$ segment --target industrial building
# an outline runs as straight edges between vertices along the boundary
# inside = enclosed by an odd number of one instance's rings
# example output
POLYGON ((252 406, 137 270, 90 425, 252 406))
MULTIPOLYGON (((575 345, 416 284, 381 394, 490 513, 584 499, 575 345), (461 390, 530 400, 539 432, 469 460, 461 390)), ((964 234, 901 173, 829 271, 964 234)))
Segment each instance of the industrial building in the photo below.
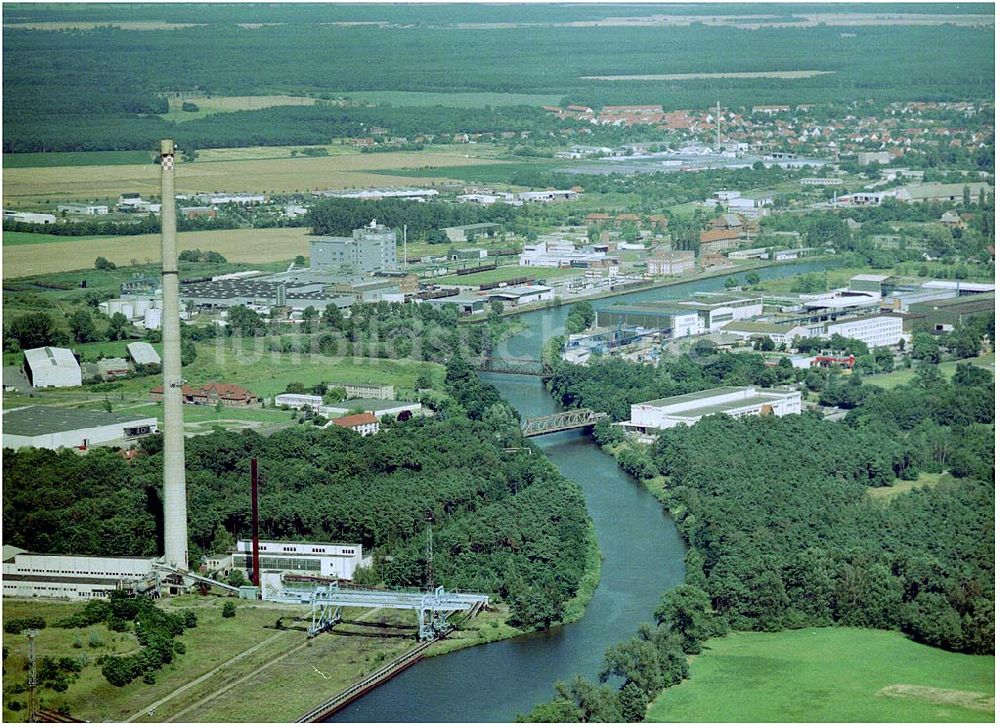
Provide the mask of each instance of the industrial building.
POLYGON ((23 351, 23 368, 26 376, 34 388, 61 387, 81 386, 82 381, 82 373, 79 363, 69 349, 54 347, 43 347, 23 351))
POLYGON ((523 267, 576 267, 580 268, 597 267, 609 267, 619 264, 617 259, 608 257, 606 250, 607 246, 602 248, 593 246, 577 249, 572 242, 563 240, 550 240, 524 245, 518 264, 523 267))
POLYGON ((348 398, 352 398, 383 400, 392 400, 395 395, 395 389, 394 385, 374 384, 343 384, 331 383, 327 385, 328 389, 332 389, 339 388, 344 390, 348 398))
POLYGON ((57 212, 70 214, 91 215, 106 215, 110 212, 107 205, 88 204, 76 203, 61 203, 57 205, 57 212))
POLYGON ((551 300, 555 297, 552 287, 540 285, 519 285, 493 289, 488 293, 487 301, 499 301, 511 307, 516 307, 534 302, 551 300))
POLYGON ((480 223, 467 225, 442 228, 451 243, 463 243, 468 241, 477 240, 483 237, 493 237, 500 229, 500 225, 496 223, 480 223))
POLYGON ((629 421, 620 423, 625 430, 638 436, 642 439, 647 439, 657 431, 682 425, 693 425, 703 417, 721 413, 733 417, 763 415, 782 416, 801 413, 801 392, 793 388, 766 389, 750 386, 746 387, 722 387, 635 404, 631 405, 631 416, 629 421))
POLYGON ((727 323, 731 321, 752 319, 763 314, 763 298, 759 295, 732 293, 696 293, 692 299, 679 302, 679 306, 697 311, 701 320, 701 329, 710 332, 719 330, 727 323))
POLYGON ((695 270, 695 256, 694 251, 686 251, 682 250, 674 251, 661 248, 656 248, 647 260, 647 272, 652 276, 665 275, 678 275, 695 270))
POLYGON ((147 342, 132 342, 126 346, 129 356, 137 366, 161 365, 161 360, 160 356, 152 345, 147 342))
POLYGON ((90 446, 130 441, 157 432, 157 417, 141 417, 134 414, 114 413, 34 405, 5 411, 3 415, 3 447, 17 448, 28 447, 55 449, 66 447, 84 449, 90 446))
POLYGON ((351 399, 341 402, 322 406, 319 411, 323 416, 330 418, 346 415, 351 412, 368 412, 376 417, 391 416, 399 416, 408 411, 411 415, 421 411, 422 407, 420 403, 405 402, 389 400, 365 399, 351 399))
POLYGON ((284 393, 274 397, 274 405, 278 407, 288 407, 292 409, 308 409, 314 412, 318 412, 323 403, 323 397, 318 395, 303 394, 297 393, 284 393))
POLYGON ((597 308, 595 312, 596 325, 600 327, 633 327, 653 332, 658 332, 672 339, 694 335, 702 332, 701 320, 698 310, 671 302, 640 302, 627 304, 614 304, 597 308))
POLYGON ((354 230, 351 237, 320 237, 310 240, 310 267, 314 269, 333 266, 346 266, 359 271, 366 272, 398 269, 396 231, 378 223, 373 220, 370 226, 354 230))
POLYGON ((38 597, 77 600, 83 600, 108 597, 112 591, 123 589, 142 593, 154 588, 156 584, 153 568, 153 559, 138 557, 110 557, 40 554, 5 545, 3 549, 3 597, 34 598, 38 597))
POLYGON ((288 283, 266 280, 248 280, 230 279, 186 284, 181 287, 180 298, 189 306, 199 309, 226 309, 239 305, 268 309, 285 306, 295 309, 302 310, 311 306, 320 311, 332 303, 340 307, 347 307, 354 299, 335 292, 327 292, 327 285, 321 282, 304 283, 288 283))
MULTIPOLYGON (((261 570, 276 570, 299 574, 320 576, 351 580, 357 568, 370 566, 371 558, 363 555, 361 544, 323 543, 304 543, 280 541, 259 541, 258 551, 261 570)), ((247 571, 252 570, 252 544, 250 540, 239 539, 233 555, 233 567, 247 571)))
POLYGON ((827 337, 837 334, 844 337, 862 341, 870 348, 882 346, 895 346, 902 340, 908 340, 909 336, 904 334, 902 316, 895 314, 872 314, 833 321, 828 323, 826 327, 827 337))
POLYGON ((909 307, 910 313, 922 316, 934 331, 943 332, 951 331, 958 326, 964 325, 970 318, 987 314, 995 310, 995 293, 983 293, 980 294, 942 300, 934 300, 912 303, 909 307))

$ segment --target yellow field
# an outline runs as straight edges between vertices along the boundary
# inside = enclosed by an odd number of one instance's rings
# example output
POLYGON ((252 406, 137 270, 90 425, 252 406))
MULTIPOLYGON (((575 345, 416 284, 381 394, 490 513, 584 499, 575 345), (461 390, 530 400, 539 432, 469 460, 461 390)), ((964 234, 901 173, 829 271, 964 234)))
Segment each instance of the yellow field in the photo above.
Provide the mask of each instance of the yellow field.
MULTIPOLYGON (((176 188, 178 193, 229 191, 280 193, 373 186, 430 184, 444 179, 433 175, 434 167, 484 164, 486 160, 468 157, 466 147, 453 150, 368 154, 346 154, 338 156, 308 158, 244 159, 229 161, 201 161, 177 165, 176 188), (427 177, 401 177, 377 175, 372 171, 401 168, 428 169, 427 177)), ((80 200, 116 198, 123 192, 138 192, 148 197, 159 195, 159 165, 147 164, 3 169, 4 207, 16 207, 65 199, 80 200)), ((292 147, 274 148, 276 154, 290 153, 292 147)), ((210 159, 213 155, 206 151, 204 155, 210 159)))
MULTIPOLYGON (((160 260, 160 236, 156 234, 111 237, 63 242, 7 246, 3 248, 3 278, 9 278, 91 268, 97 256, 103 256, 119 265, 129 265, 133 260, 139 263, 151 263, 160 260)), ((257 263, 290 260, 298 255, 309 255, 306 228, 278 228, 272 229, 203 231, 178 233, 178 250, 199 249, 219 252, 232 262, 257 263)))
POLYGON ((579 78, 587 80, 642 80, 646 81, 737 78, 741 79, 764 78, 798 79, 835 73, 831 71, 803 70, 799 71, 742 72, 696 73, 672 74, 623 75, 617 76, 584 76, 579 78))
POLYGON ((317 99, 299 96, 275 95, 265 96, 239 96, 197 97, 181 99, 168 98, 169 109, 168 113, 162 116, 168 120, 181 121, 196 119, 212 113, 252 110, 257 110, 275 106, 304 105, 314 105, 317 99), (199 107, 199 112, 185 112, 180 109, 185 102, 193 103, 199 107))

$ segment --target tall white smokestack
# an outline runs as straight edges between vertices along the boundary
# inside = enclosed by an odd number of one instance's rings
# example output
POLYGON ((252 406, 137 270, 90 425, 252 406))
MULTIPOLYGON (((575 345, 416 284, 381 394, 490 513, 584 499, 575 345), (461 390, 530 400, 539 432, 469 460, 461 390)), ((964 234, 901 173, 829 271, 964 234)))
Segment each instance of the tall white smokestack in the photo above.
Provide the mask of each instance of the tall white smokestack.
POLYGON ((164 557, 167 565, 186 570, 188 566, 188 549, 182 391, 181 352, 179 310, 179 279, 177 267, 175 195, 174 186, 174 144, 172 140, 161 140, 161 229, 163 304, 162 320, 164 413, 163 487, 164 509, 164 557))

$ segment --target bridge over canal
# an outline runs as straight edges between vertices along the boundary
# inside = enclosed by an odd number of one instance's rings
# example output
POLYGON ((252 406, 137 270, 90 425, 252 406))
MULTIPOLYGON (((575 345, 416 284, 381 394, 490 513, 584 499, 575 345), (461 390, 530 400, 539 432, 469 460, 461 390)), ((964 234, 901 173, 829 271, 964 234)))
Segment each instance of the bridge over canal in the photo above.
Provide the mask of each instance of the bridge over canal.
POLYGON ((522 434, 527 437, 534 437, 564 431, 591 427, 601 420, 609 418, 609 414, 588 409, 575 409, 529 418, 523 421, 521 426, 522 434))

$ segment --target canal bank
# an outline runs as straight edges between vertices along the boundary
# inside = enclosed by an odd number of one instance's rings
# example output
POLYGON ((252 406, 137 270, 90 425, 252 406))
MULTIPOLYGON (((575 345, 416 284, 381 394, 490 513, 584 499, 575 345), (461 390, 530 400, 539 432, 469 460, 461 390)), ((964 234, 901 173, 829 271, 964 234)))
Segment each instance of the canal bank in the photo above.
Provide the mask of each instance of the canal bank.
MULTIPOLYGON (((470 648, 424 660, 333 716, 329 722, 507 722, 552 697, 554 683, 578 675, 595 679, 607 648, 632 636, 640 623, 649 622, 663 592, 683 581, 685 547, 671 519, 654 496, 617 467, 616 461, 580 432, 565 432, 537 438, 536 443, 564 475, 581 486, 603 556, 601 578, 582 620, 549 630, 470 648)), ((526 328, 500 344, 498 354, 507 358, 538 358, 545 340, 562 333, 570 306, 522 314, 526 328)), ((539 378, 502 374, 482 374, 483 379, 495 385, 507 401, 525 417, 549 414, 559 410, 539 378)), ((762 279, 793 275, 836 267, 836 261, 826 259, 757 270, 762 279)), ((671 287, 670 297, 724 288, 725 275, 685 282, 671 287)), ((624 302, 663 298, 662 289, 627 293, 614 299, 624 302)))

